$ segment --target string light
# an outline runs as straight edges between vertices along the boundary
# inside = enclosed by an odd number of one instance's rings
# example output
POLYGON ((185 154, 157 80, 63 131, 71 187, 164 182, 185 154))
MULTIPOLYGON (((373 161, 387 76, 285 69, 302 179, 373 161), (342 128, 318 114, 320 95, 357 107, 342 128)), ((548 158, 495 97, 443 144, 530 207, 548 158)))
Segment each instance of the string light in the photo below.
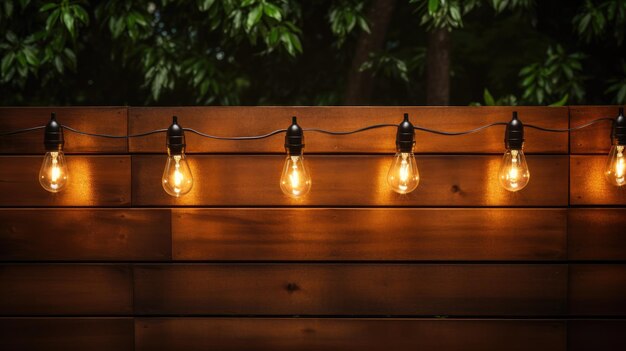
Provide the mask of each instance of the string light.
POLYGON ((524 128, 531 128, 546 132, 568 132, 582 129, 603 121, 611 121, 613 125, 611 136, 612 144, 605 170, 605 175, 610 183, 617 186, 626 185, 626 118, 621 107, 617 118, 600 118, 576 127, 561 129, 548 128, 529 124, 524 125, 514 111, 511 122, 496 122, 470 130, 457 132, 442 131, 413 125, 406 113, 401 124, 377 124, 350 131, 332 131, 316 128, 303 129, 298 125, 295 116, 289 129, 280 129, 262 135, 225 137, 212 135, 188 128, 181 128, 175 115, 169 128, 128 135, 113 135, 84 132, 57 122, 55 112, 47 125, 2 132, 0 137, 24 133, 44 129, 44 142, 46 153, 39 174, 39 182, 45 190, 55 193, 64 189, 68 179, 68 171, 63 151, 64 139, 63 134, 64 130, 83 135, 98 137, 122 139, 141 137, 166 132, 168 157, 162 178, 162 186, 168 194, 178 197, 187 193, 193 188, 193 176, 185 155, 185 130, 206 138, 221 140, 234 140, 239 141, 264 139, 277 134, 285 133, 285 148, 287 155, 280 181, 281 190, 290 197, 302 197, 311 190, 311 178, 303 156, 305 131, 336 135, 349 135, 380 128, 396 127, 396 153, 387 177, 388 184, 395 192, 406 194, 416 189, 420 178, 413 150, 415 143, 415 130, 447 136, 456 136, 476 133, 494 126, 505 126, 505 150, 498 176, 501 186, 510 191, 521 191, 528 183, 530 175, 523 151, 524 141, 524 128))
POLYGON ((623 108, 620 108, 618 116, 613 124, 612 135, 612 146, 609 153, 605 171, 605 175, 610 183, 617 186, 623 186, 626 182, 626 164, 624 155, 626 143, 626 118, 624 115, 623 108))
POLYGON ((530 178, 530 174, 523 150, 524 140, 524 127, 521 121, 518 119, 517 112, 513 112, 512 120, 506 125, 505 136, 505 145, 506 151, 501 162, 498 179, 502 187, 509 191, 514 192, 522 190, 528 183, 530 178))
POLYGON ((387 179, 388 183, 392 190, 400 194, 406 194, 411 192, 416 189, 419 183, 419 173, 413 149, 415 144, 415 129, 409 120, 408 114, 404 114, 404 120, 398 126, 396 137, 396 146, 397 152, 388 173, 387 179))
POLYGON ((304 134, 303 130, 297 123, 296 117, 293 117, 291 126, 286 130, 285 143, 286 156, 280 180, 280 188, 285 195, 295 198, 304 196, 310 191, 311 185, 311 179, 309 171, 307 169, 303 154, 304 144, 304 134))
POLYGON ((64 143, 63 128, 56 120, 56 115, 52 112, 50 122, 45 126, 44 137, 44 144, 46 151, 39 173, 39 181, 42 187, 46 190, 53 193, 61 191, 67 183, 68 177, 68 172, 63 149, 64 143))
POLYGON ((173 116, 173 122, 167 130, 167 148, 168 156, 162 177, 162 185, 164 190, 170 195, 175 197, 179 197, 188 193, 193 188, 193 177, 185 155, 185 141, 184 130, 178 123, 177 116, 173 116))

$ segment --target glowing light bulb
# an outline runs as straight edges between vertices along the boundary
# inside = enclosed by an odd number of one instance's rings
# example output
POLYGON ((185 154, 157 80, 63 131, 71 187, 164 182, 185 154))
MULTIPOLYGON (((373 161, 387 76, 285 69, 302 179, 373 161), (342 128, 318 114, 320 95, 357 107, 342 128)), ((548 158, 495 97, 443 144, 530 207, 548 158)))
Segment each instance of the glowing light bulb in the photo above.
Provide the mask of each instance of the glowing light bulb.
POLYGON ((415 143, 415 132, 414 127, 409 120, 409 116, 405 112, 403 121, 398 126, 396 137, 396 146, 397 152, 387 175, 387 181, 392 190, 400 194, 406 194, 411 192, 417 188, 420 179, 416 161, 413 151, 415 143))
POLYGON ((416 189, 419 183, 419 173, 415 157, 413 152, 398 152, 395 156, 392 164, 389 170, 387 180, 391 188, 396 192, 402 194, 406 194, 416 189))
POLYGON ((61 124, 57 122, 55 113, 53 112, 50 120, 45 127, 44 134, 44 144, 46 151, 42 165, 40 169, 38 178, 41 185, 45 190, 54 193, 61 191, 67 183, 68 176, 68 172, 63 150, 64 143, 63 128, 61 124))
POLYGON ((170 195, 175 197, 179 197, 188 193, 193 188, 193 177, 185 155, 185 145, 184 130, 177 122, 177 117, 173 116, 173 122, 167 130, 167 136, 168 156, 162 178, 162 185, 164 190, 170 195))
POLYGON ((179 155, 169 155, 165 167, 162 178, 162 185, 165 191, 170 195, 177 197, 188 193, 193 188, 193 177, 184 153, 179 155))
POLYGON ((304 143, 304 134, 303 130, 297 123, 297 119, 294 115, 292 118, 292 123, 286 131, 285 140, 285 148, 287 152, 287 156, 285 160, 283 170, 280 179, 280 188, 284 194, 293 198, 297 198, 306 195, 310 191, 311 185, 311 178, 306 166, 303 155, 304 143))
POLYGON ((502 160, 499 172, 499 179, 500 183, 506 190, 514 192, 521 190, 528 184, 530 175, 525 156, 521 149, 508 149, 505 153, 502 160))
POLYGON ((283 193, 291 197, 297 198, 305 195, 310 191, 311 185, 311 177, 305 165, 304 157, 301 153, 300 155, 288 155, 285 161, 282 174, 280 180, 280 186, 283 193))
POLYGON ((55 193, 61 191, 67 183, 67 174, 68 176, 67 168, 63 151, 48 151, 45 155, 39 174, 39 182, 45 190, 55 193))
POLYGON ((609 154, 605 170, 605 175, 610 183, 617 186, 622 186, 626 184, 626 162, 624 154, 625 149, 625 145, 613 145, 609 153, 609 154))

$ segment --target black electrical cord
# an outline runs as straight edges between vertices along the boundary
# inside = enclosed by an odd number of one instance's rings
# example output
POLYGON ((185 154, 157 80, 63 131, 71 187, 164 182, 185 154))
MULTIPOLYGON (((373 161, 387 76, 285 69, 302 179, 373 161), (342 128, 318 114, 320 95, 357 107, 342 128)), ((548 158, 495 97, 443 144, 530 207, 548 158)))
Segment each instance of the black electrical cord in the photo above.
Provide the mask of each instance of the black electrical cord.
POLYGON ((113 135, 105 134, 91 133, 78 130, 73 128, 63 124, 62 128, 77 134, 85 135, 90 136, 107 138, 122 139, 128 138, 141 137, 159 133, 167 132, 167 128, 163 129, 154 130, 142 133, 126 135, 113 135))
POLYGON ((451 136, 465 135, 475 133, 494 126, 507 125, 507 122, 496 122, 466 131, 456 132, 449 132, 436 130, 418 126, 414 126, 414 129, 430 133, 442 135, 451 136))
POLYGON ((286 129, 282 129, 276 130, 266 134, 253 136, 231 137, 227 137, 215 136, 204 133, 193 129, 187 128, 183 128, 183 130, 196 134, 203 137, 220 140, 257 140, 267 138, 272 136, 278 134, 286 132, 286 129))
POLYGON ((316 128, 304 128, 303 131, 317 132, 320 133, 332 135, 348 135, 357 133, 373 129, 388 127, 396 127, 399 125, 395 124, 378 124, 374 125, 368 126, 362 128, 350 131, 332 131, 316 128))
POLYGON ((0 136, 5 136, 19 134, 37 130, 43 129, 46 127, 44 126, 39 126, 35 127, 20 129, 4 132, 0 132, 0 136))
MULTIPOLYGON (((94 133, 81 131, 63 124, 63 128, 71 132, 78 134, 97 137, 120 139, 141 137, 159 133, 166 133, 167 129, 159 129, 136 134, 124 135, 114 135, 94 133)), ((495 122, 490 124, 481 126, 471 130, 456 132, 449 132, 418 126, 414 126, 415 130, 446 136, 456 136, 476 133, 488 128, 496 126, 506 126, 508 122, 495 122)), ((286 132, 286 129, 279 129, 266 134, 252 136, 230 137, 215 136, 208 134, 189 128, 184 128, 184 130, 198 135, 203 137, 220 140, 256 140, 268 138, 274 135, 286 132)), ((302 131, 321 133, 331 135, 347 135, 354 134, 374 129, 390 127, 397 127, 397 124, 376 124, 349 131, 333 131, 316 128, 306 128, 302 131)), ((525 127, 547 132, 568 132, 582 129, 603 121, 609 121, 614 122, 614 119, 609 117, 596 119, 582 125, 570 128, 557 129, 542 127, 530 124, 524 124, 525 127)), ((3 132, 0 132, 0 137, 29 132, 46 128, 44 126, 35 126, 37 127, 26 128, 3 132)))
POLYGON ((555 129, 542 127, 529 124, 524 124, 525 127, 527 127, 547 132, 566 132, 578 130, 585 128, 597 123, 604 121, 610 121, 614 123, 615 119, 606 117, 607 118, 601 118, 594 120, 582 125, 570 128, 562 129, 555 129))

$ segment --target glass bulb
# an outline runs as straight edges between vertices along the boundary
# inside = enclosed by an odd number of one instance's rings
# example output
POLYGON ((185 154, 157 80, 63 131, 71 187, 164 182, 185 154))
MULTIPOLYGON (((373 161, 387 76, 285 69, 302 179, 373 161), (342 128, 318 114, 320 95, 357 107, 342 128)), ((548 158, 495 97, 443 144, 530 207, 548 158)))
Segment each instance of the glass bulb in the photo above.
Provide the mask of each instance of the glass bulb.
POLYGON ((609 153, 605 171, 605 174, 609 182, 614 185, 619 186, 626 184, 626 161, 624 158, 624 145, 613 145, 609 153))
POLYGON ((68 172, 63 151, 55 151, 53 152, 46 152, 39 174, 39 182, 45 190, 55 193, 61 191, 65 185, 67 181, 68 172))
POLYGON ((188 193, 193 188, 193 177, 184 153, 177 155, 168 155, 168 156, 162 178, 162 185, 164 189, 169 195, 177 197, 188 193))
POLYGON ((310 191, 311 185, 311 177, 305 165, 303 156, 301 155, 287 155, 284 165, 283 171, 280 180, 280 186, 283 193, 291 197, 297 198, 305 195, 310 191))
POLYGON ((419 183, 419 173, 415 157, 412 152, 398 152, 395 156, 392 164, 389 170, 387 178, 388 183, 395 192, 402 194, 406 194, 415 190, 419 183))
POLYGON ((505 153, 503 157, 499 172, 499 179, 500 183, 506 190, 514 192, 521 190, 528 184, 530 175, 527 163, 523 151, 520 149, 508 149, 505 153))

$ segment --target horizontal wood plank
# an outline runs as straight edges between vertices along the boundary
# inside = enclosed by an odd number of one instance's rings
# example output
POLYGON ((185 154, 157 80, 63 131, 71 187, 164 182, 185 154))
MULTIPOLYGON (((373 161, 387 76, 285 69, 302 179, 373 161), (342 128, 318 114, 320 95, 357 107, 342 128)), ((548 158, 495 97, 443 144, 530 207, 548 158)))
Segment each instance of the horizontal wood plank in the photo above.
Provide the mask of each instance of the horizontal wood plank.
POLYGON ((571 315, 582 316, 626 316, 626 264, 575 264, 570 266, 569 289, 569 310, 571 315))
POLYGON ((569 259, 574 260, 626 260, 626 209, 573 208, 568 210, 568 251, 569 259))
POLYGON ((32 351, 36 350, 59 351, 81 351, 85 350, 96 351, 134 351, 134 323, 132 318, 0 318, 0 349, 7 350, 32 351))
POLYGON ((570 161, 570 204, 575 205, 626 205, 626 186, 618 187, 609 183, 604 174, 604 170, 607 159, 607 155, 590 156, 576 155, 572 155, 570 161))
POLYGON ((170 210, 128 209, 121 210, 113 209, 0 209, 0 260, 8 261, 95 260, 123 261, 146 260, 171 260, 170 210))
POLYGON ((0 264, 0 315, 120 315, 132 313, 132 280, 131 271, 128 266, 120 265, 90 265, 68 264, 50 265, 34 264, 16 265, 0 264))
POLYGON ((200 318, 157 319, 139 318, 135 323, 137 351, 165 350, 184 350, 189 351, 214 349, 223 351, 264 350, 280 351, 285 350, 317 351, 322 350, 404 351, 420 349, 446 351, 492 351, 509 350, 564 351, 566 347, 566 330, 564 322, 527 320, 464 320, 444 319, 440 320, 426 319, 308 319, 233 319, 220 318, 216 319, 200 318))
MULTIPOLYGON (((291 116, 298 116, 299 124, 304 128, 318 128, 336 131, 354 130, 373 124, 399 124, 405 112, 410 114, 411 120, 415 125, 447 131, 459 131, 468 130, 495 122, 509 122, 513 110, 518 111, 523 122, 551 128, 568 128, 568 111, 566 107, 555 108, 551 107, 413 107, 167 107, 129 108, 129 122, 131 134, 156 129, 167 128, 171 122, 172 115, 177 115, 182 126, 218 136, 243 136, 264 134, 275 130, 287 128, 291 123, 291 116)), ((306 153, 395 153, 395 128, 389 127, 346 136, 333 136, 312 132, 305 132, 306 153)), ((503 143, 504 127, 500 125, 472 135, 448 137, 417 131, 415 152, 436 153, 502 153, 504 147, 503 143)), ((190 153, 280 153, 284 151, 284 135, 277 135, 265 140, 245 141, 210 140, 187 132, 187 148, 190 153)), ((553 134, 527 129, 527 153, 568 153, 568 138, 566 133, 553 134)), ((164 152, 165 140, 163 135, 155 135, 147 137, 131 139, 129 146, 132 153, 153 152, 164 152)))
POLYGON ((144 265, 134 266, 136 312, 140 314, 193 315, 211 314, 218 315, 461 315, 478 316, 557 315, 565 312, 566 298, 567 266, 558 264, 542 265, 449 265, 427 264, 418 265, 396 264, 377 265, 373 264, 280 264, 195 264, 191 265, 144 265))
MULTIPOLYGON (((58 122, 79 130, 92 133, 119 135, 128 135, 127 107, 0 107, 0 132, 45 125, 49 122, 51 112, 56 112, 58 122)), ((64 150, 68 153, 125 153, 128 149, 126 139, 112 139, 81 135, 65 130, 64 134, 65 140, 64 150)), ((43 129, 31 132, 9 136, 0 137, 0 154, 22 154, 45 153, 43 142, 43 129)))
POLYGON ((166 194, 162 189, 160 181, 166 157, 148 155, 138 156, 133 157, 133 206, 176 206, 273 206, 296 205, 353 206, 561 206, 568 205, 568 156, 529 156, 528 161, 532 176, 529 185, 522 191, 514 193, 503 190, 497 179, 501 156, 420 156, 417 160, 421 178, 420 185, 414 192, 404 195, 394 193, 387 184, 386 177, 393 157, 387 156, 311 156, 307 158, 313 185, 310 193, 302 199, 292 199, 281 193, 279 180, 284 160, 283 156, 219 156, 197 155, 189 157, 190 166, 194 177, 194 186, 190 193, 180 198, 174 198, 166 194))
POLYGON ((566 209, 295 209, 249 209, 174 209, 172 214, 173 242, 173 255, 175 260, 557 260, 566 258, 566 209))
POLYGON ((573 351, 592 351, 603 350, 610 351, 626 350, 626 321, 622 320, 572 320, 567 322, 568 336, 568 350, 573 351))
MULTIPOLYGON (((604 121, 579 130, 572 131, 570 134, 570 149, 572 154, 591 154, 595 153, 602 154, 608 154, 611 144, 611 133, 612 123, 608 121, 604 121)), ((570 123, 571 127, 575 127, 580 126, 600 118, 616 118, 618 114, 618 106, 570 106, 570 123)))
POLYGON ((7 166, 0 167, 0 206, 7 207, 62 206, 126 206, 130 205, 131 187, 131 163, 130 156, 67 156, 68 181, 64 189, 57 193, 49 193, 41 187, 38 180, 38 174, 44 157, 28 156, 0 156, 0 163, 7 166))

